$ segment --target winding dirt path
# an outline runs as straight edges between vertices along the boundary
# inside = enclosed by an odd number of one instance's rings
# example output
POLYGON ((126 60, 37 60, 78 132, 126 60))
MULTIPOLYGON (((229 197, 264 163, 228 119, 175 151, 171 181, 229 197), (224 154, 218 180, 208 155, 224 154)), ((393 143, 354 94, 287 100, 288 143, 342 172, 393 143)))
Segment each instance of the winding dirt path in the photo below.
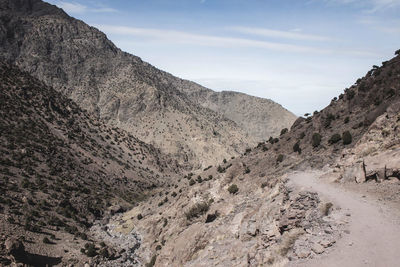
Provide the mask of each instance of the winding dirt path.
POLYGON ((361 195, 347 190, 338 184, 328 183, 318 178, 321 174, 317 172, 299 172, 289 175, 289 184, 318 193, 323 198, 340 207, 344 213, 350 213, 349 234, 344 234, 342 238, 338 240, 333 251, 322 256, 304 261, 294 262, 290 263, 289 266, 305 266, 310 267, 315 266, 322 267, 338 266, 340 267, 375 266, 390 267, 400 266, 400 227, 399 220, 390 209, 368 198, 365 198, 361 195))

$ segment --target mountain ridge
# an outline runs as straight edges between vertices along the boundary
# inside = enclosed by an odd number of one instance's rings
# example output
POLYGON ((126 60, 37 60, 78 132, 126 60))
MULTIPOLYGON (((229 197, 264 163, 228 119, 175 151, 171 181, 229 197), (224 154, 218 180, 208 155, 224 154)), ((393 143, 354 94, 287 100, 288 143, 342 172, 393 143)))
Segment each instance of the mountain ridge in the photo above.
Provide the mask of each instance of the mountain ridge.
MULTIPOLYGON (((105 34, 81 21, 72 18, 56 7, 37 0, 19 0, 15 2, 8 0, 1 0, 1 18, 2 26, 0 33, 1 47, 0 53, 1 57, 15 64, 74 100, 82 107, 96 114, 110 123, 131 132, 139 138, 158 147, 163 151, 173 155, 179 159, 180 163, 195 166, 207 166, 216 160, 240 155, 247 148, 255 144, 257 138, 248 134, 252 132, 242 128, 222 114, 200 105, 187 94, 180 86, 199 88, 196 84, 182 80, 156 68, 137 57, 120 50, 108 39, 105 34), (26 6, 25 12, 14 12, 22 5, 26 6), (191 142, 196 140, 201 142, 191 142)), ((293 116, 286 124, 288 128, 295 118, 293 116)))

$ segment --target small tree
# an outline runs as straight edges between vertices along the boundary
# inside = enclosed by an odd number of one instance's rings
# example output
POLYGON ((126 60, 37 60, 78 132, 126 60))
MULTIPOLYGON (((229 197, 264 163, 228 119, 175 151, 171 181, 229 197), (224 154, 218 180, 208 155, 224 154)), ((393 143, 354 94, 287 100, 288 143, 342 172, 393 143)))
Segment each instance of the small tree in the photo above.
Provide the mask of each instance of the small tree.
POLYGON ((293 150, 294 152, 298 152, 298 154, 301 154, 301 149, 299 143, 298 142, 294 144, 296 145, 293 146, 293 150))
POLYGON ((350 132, 349 131, 345 131, 342 135, 343 144, 346 145, 351 144, 352 142, 352 136, 350 132))
POLYGON ((340 134, 336 133, 337 134, 332 135, 328 142, 330 143, 328 144, 334 144, 340 141, 341 139, 341 138, 340 134))
POLYGON ((319 146, 321 142, 321 135, 318 133, 314 133, 312 137, 312 146, 315 148, 319 146))
POLYGON ((280 134, 281 136, 287 133, 289 131, 287 130, 289 129, 286 128, 282 129, 280 134))
POLYGON ((238 191, 239 190, 237 185, 236 184, 232 184, 232 185, 228 187, 228 192, 231 194, 236 194, 238 191))

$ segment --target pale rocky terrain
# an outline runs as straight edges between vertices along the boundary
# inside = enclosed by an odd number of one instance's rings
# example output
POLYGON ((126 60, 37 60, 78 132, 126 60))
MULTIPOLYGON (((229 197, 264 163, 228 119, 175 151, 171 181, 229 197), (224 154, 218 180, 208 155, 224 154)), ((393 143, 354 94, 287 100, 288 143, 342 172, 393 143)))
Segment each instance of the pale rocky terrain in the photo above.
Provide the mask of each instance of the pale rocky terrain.
POLYGON ((289 128, 295 119, 294 115, 271 101, 263 100, 243 94, 236 94, 231 97, 221 94, 225 100, 218 102, 219 108, 211 108, 212 100, 200 105, 202 99, 191 93, 205 91, 220 95, 189 81, 182 80, 156 68, 136 57, 120 50, 101 32, 83 22, 70 17, 59 8, 38 0, 0 0, 0 57, 11 62, 71 98, 83 108, 94 113, 112 125, 126 130, 142 140, 155 146, 177 158, 181 164, 185 164, 189 167, 205 167, 213 162, 243 153, 247 147, 254 146, 258 140, 266 140, 271 135, 278 135, 281 128, 289 128), (248 106, 244 112, 241 100, 246 104, 254 102, 260 104, 248 106))
POLYGON ((216 112, 235 122, 250 136, 254 137, 259 142, 264 141, 271 136, 277 137, 282 129, 290 127, 297 117, 292 113, 283 108, 282 106, 270 100, 252 96, 237 92, 229 91, 215 92, 200 86, 194 87, 194 89, 184 90, 190 86, 179 86, 189 95, 190 99, 200 105, 216 112))
POLYGON ((241 157, 219 163, 208 169, 182 178, 175 189, 161 190, 148 201, 143 203, 112 221, 116 232, 141 234, 141 245, 136 252, 137 264, 150 263, 158 266, 326 266, 389 266, 395 266, 397 261, 400 220, 399 199, 400 193, 399 156, 400 142, 398 136, 400 117, 399 103, 400 85, 400 60, 398 56, 380 66, 376 67, 327 107, 309 118, 298 119, 288 132, 269 142, 261 143, 241 157), (238 191, 232 194, 227 190, 233 184, 237 185, 238 191), (313 141, 315 132, 321 137, 318 142, 313 141), (350 132, 351 139, 342 134, 346 130, 350 132), (338 138, 332 138, 336 133, 340 133, 338 138), (361 167, 364 160, 366 171, 361 167))
POLYGON ((372 69, 325 108, 305 118, 298 118, 289 129, 270 134, 265 128, 259 126, 263 120, 275 118, 262 115, 265 110, 276 112, 282 108, 264 100, 230 92, 215 93, 194 83, 178 79, 118 49, 99 31, 70 17, 61 10, 38 0, 0 0, 0 55, 12 63, 0 63, 0 178, 0 265, 17 266, 235 266, 396 266, 399 252, 400 229, 400 51, 391 59, 372 69), (274 135, 267 141, 261 136, 274 135))

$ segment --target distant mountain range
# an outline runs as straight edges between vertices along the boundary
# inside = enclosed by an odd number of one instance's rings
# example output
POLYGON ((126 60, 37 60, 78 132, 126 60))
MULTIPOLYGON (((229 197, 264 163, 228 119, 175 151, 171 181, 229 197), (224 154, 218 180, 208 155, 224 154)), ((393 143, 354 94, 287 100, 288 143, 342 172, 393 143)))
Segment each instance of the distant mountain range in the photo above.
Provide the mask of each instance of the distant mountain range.
POLYGON ((103 33, 79 20, 73 18, 57 7, 38 0, 1 0, 0 21, 0 57, 16 65, 72 99, 83 108, 107 121, 109 125, 117 126, 126 130, 142 140, 149 143, 174 156, 180 163, 193 167, 207 166, 218 160, 238 155, 257 142, 279 134, 281 129, 289 127, 297 117, 272 101, 234 92, 214 92, 195 83, 177 78, 144 62, 140 58, 121 51, 103 33))

